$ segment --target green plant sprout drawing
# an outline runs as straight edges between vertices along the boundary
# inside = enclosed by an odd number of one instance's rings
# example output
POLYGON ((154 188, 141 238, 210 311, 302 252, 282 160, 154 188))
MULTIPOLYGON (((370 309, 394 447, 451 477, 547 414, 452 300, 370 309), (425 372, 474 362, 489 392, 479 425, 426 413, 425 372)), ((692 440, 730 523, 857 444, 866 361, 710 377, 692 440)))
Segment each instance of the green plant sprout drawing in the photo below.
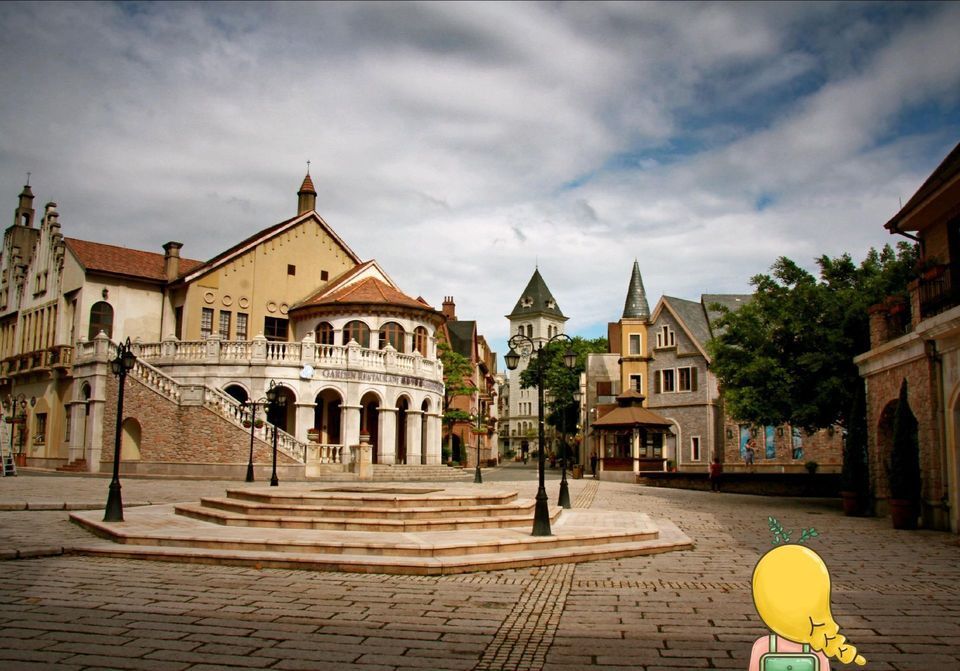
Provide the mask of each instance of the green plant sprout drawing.
MULTIPOLYGON (((791 532, 783 527, 775 517, 768 516, 769 528, 773 536, 772 544, 777 545, 786 544, 791 542, 791 532)), ((800 538, 795 542, 801 544, 820 535, 814 527, 807 529, 801 529, 800 538)))

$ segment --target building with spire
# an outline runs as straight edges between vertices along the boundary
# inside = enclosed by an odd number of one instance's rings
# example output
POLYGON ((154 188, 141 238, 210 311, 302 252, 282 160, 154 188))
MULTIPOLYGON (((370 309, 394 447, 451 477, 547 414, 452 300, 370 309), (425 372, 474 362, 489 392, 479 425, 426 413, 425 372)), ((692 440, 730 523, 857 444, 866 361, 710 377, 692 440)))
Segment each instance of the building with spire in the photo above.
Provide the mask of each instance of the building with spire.
MULTIPOLYGON (((510 335, 521 334, 529 338, 539 347, 554 336, 564 332, 564 325, 568 318, 563 314, 537 268, 511 311, 506 317, 510 323, 510 335)), ((520 383, 520 377, 530 360, 522 357, 518 368, 510 374, 507 395, 509 399, 508 414, 501 419, 501 441, 505 449, 512 449, 519 452, 525 441, 532 453, 538 448, 538 399, 537 390, 533 388, 522 389, 520 383)))
POLYGON ((275 426, 284 475, 301 478, 323 472, 347 470, 361 435, 370 442, 375 465, 439 465, 443 380, 436 352, 436 335, 445 318, 422 299, 406 295, 375 260, 363 261, 316 211, 317 192, 308 172, 299 188, 296 215, 260 230, 204 262, 183 257, 179 241, 165 243, 162 254, 64 237, 55 202, 47 204, 40 227, 34 227, 33 192, 28 185, 21 191, 13 225, 5 231, 0 268, 0 390, 6 416, 21 410, 9 401, 24 399, 26 421, 15 430, 16 449, 28 465, 104 472, 112 468, 117 386, 108 366, 118 343, 130 339, 138 361, 127 380, 124 415, 121 419, 122 465, 125 472, 242 476, 251 448, 258 463, 267 464, 275 426), (262 410, 253 415, 248 401, 262 400, 269 385, 276 385, 283 404, 261 426, 262 410))

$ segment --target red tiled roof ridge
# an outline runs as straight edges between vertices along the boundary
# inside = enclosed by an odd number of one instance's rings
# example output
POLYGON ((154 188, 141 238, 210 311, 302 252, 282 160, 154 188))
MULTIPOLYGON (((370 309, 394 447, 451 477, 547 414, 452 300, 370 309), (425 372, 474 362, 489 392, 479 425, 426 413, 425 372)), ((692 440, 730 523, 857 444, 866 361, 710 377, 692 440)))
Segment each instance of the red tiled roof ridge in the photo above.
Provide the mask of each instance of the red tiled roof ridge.
MULTIPOLYGON (((151 252, 110 244, 65 237, 64 239, 82 266, 88 271, 97 271, 161 281, 166 281, 165 257, 163 253, 151 252)), ((181 274, 203 263, 200 261, 181 257, 179 264, 181 274)))

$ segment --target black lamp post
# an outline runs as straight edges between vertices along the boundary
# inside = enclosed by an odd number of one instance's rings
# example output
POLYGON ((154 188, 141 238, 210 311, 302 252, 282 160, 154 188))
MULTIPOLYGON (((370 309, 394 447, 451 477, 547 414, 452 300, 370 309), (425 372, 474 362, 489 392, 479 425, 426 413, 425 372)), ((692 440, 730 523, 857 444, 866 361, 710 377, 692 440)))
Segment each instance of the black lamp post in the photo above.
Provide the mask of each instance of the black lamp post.
POLYGON ((272 473, 270 482, 270 486, 278 486, 279 483, 277 475, 277 442, 278 438, 276 421, 278 412, 285 406, 286 399, 284 395, 280 393, 280 386, 271 380, 270 385, 266 393, 266 397, 270 410, 273 414, 273 438, 272 461, 272 473))
POLYGON ((112 479, 109 488, 108 498, 103 521, 112 522, 122 522, 124 518, 119 477, 119 469, 121 449, 121 437, 123 414, 125 378, 136 362, 137 357, 132 351, 130 339, 128 337, 125 342, 118 345, 116 356, 110 363, 111 372, 118 377, 117 408, 115 430, 115 448, 112 479))
POLYGON ((249 457, 246 475, 246 482, 254 482, 254 466, 253 462, 254 446, 254 435, 256 420, 256 412, 258 406, 266 406, 268 402, 267 398, 262 398, 258 401, 248 400, 241 402, 242 409, 249 405, 250 409, 250 438, 249 457))
POLYGON ((472 413, 476 420, 476 427, 475 431, 476 435, 476 464, 474 478, 474 484, 483 484, 480 462, 481 442, 481 426, 482 420, 481 411, 477 409, 472 409, 472 413))
MULTIPOLYGON (((530 359, 536 368, 538 392, 538 465, 539 485, 536 498, 532 536, 551 536, 548 499, 545 489, 544 460, 545 435, 544 412, 544 369, 545 365, 542 355, 543 346, 558 340, 572 341, 570 337, 561 333, 554 336, 538 345, 532 338, 522 334, 515 334, 509 341, 510 351, 504 356, 508 370, 517 370, 521 357, 530 359), (518 347, 524 350, 522 354, 517 352, 518 347)), ((576 365, 576 354, 569 346, 564 356, 564 363, 569 369, 576 365)))
POLYGON ((559 494, 558 505, 565 509, 571 509, 571 504, 568 483, 566 478, 567 458, 568 451, 567 446, 566 421, 566 407, 561 414, 561 480, 559 494))

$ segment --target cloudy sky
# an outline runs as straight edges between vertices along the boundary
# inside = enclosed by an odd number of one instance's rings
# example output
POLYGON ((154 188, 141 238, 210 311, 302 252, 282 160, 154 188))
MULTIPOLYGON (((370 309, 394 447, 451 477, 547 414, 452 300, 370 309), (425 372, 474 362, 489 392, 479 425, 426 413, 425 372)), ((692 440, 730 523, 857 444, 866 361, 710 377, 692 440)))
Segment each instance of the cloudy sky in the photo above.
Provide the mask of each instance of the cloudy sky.
POLYGON ((154 251, 171 238, 185 243, 184 255, 204 260, 249 234, 295 214, 297 191, 309 158, 320 212, 362 258, 377 258, 405 292, 439 305, 445 295, 454 295, 461 318, 474 318, 502 354, 509 313, 537 264, 567 317, 569 334, 597 335, 620 316, 633 260, 638 258, 652 307, 661 294, 695 299, 702 293, 749 292, 749 279, 784 254, 812 269, 816 255, 849 252, 859 259, 869 247, 896 241, 881 227, 960 139, 960 3, 531 4, 477 3, 238 4, 0 4, 0 200, 11 218, 27 170, 39 203, 58 201, 65 235, 154 251))

